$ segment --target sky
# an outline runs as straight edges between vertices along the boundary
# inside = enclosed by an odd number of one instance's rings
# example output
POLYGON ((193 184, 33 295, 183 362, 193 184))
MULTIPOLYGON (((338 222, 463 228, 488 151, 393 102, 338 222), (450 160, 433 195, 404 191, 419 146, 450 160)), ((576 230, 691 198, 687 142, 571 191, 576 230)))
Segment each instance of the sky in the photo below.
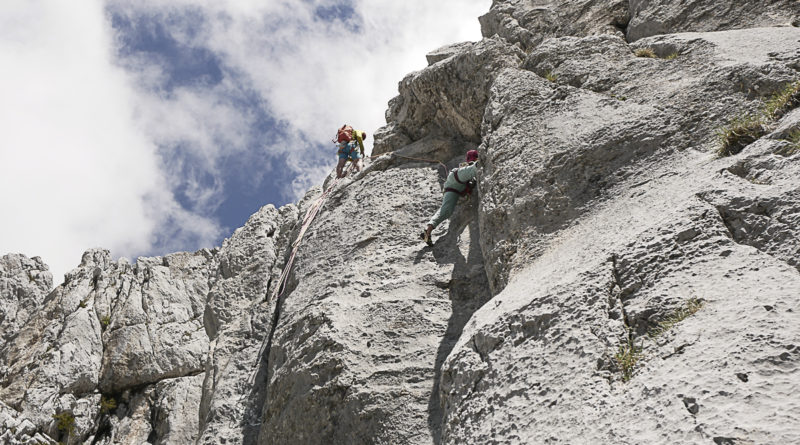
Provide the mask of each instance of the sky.
POLYGON ((262 205, 295 203, 310 186, 320 183, 336 164, 335 148, 331 142, 337 128, 346 123, 368 132, 367 149, 371 150, 371 134, 385 122, 386 103, 397 94, 397 83, 408 73, 426 67, 425 54, 445 44, 481 39, 478 17, 488 11, 492 0, 126 0, 2 0, 0 6, 0 252, 39 256, 49 265, 57 286, 67 271, 78 266, 83 251, 95 247, 110 248, 113 258, 161 255, 217 246, 262 205))

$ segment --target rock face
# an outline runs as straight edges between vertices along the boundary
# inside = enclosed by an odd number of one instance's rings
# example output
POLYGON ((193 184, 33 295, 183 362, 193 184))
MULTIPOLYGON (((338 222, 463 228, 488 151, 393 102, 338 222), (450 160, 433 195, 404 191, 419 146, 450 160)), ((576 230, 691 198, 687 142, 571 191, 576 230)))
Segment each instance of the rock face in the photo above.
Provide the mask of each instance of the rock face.
POLYGON ((772 26, 788 26, 800 20, 800 6, 794 0, 766 0, 758 2, 727 0, 712 2, 701 0, 678 1, 674 0, 630 0, 629 5, 631 18, 627 28, 627 36, 630 41, 659 34, 667 34, 690 31, 711 31, 772 26))
POLYGON ((52 287, 52 275, 39 256, 31 259, 19 254, 9 254, 0 257, 0 324, 3 328, 0 335, 0 346, 15 335, 19 330, 32 316, 40 306, 46 295, 52 287))
POLYGON ((428 54, 429 66, 404 78, 387 112, 387 125, 375 132, 375 158, 362 173, 337 181, 332 176, 295 205, 262 208, 217 249, 116 262, 102 249, 89 250, 55 290, 43 261, 9 253, 0 260, 0 433, 3 443, 309 443, 459 444, 464 443, 799 443, 800 321, 797 309, 800 288, 800 98, 800 74, 800 28, 785 25, 797 20, 798 2, 539 1, 497 0, 481 20, 484 40, 445 46, 428 54), (478 188, 434 234, 434 247, 423 245, 417 234, 440 205, 443 176, 473 147, 481 152, 478 188), (762 120, 759 130, 736 156, 719 157, 720 135, 733 120, 751 114, 762 120), (310 226, 303 217, 323 205, 310 226), (290 260, 293 264, 285 282, 280 277, 290 260))

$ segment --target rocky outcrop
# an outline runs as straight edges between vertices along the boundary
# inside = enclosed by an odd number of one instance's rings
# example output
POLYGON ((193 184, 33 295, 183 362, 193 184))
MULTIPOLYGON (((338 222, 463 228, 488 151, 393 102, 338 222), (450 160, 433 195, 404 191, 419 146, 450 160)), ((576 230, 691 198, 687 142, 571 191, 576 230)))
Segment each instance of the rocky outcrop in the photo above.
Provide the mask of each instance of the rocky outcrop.
POLYGON ((582 0, 566 2, 551 0, 494 0, 489 12, 480 18, 482 35, 486 37, 497 36, 526 50, 532 49, 548 38, 570 36, 582 37, 603 34, 623 36, 632 42, 645 37, 686 32, 705 32, 758 27, 787 26, 797 26, 800 19, 800 8, 794 0, 772 0, 757 2, 734 0, 715 1, 699 0, 680 1, 676 0, 582 0))
POLYGON ((31 259, 19 254, 8 254, 0 257, 0 324, 3 328, 0 335, 0 347, 17 333, 22 326, 34 315, 41 305, 46 295, 52 287, 52 275, 47 267, 38 256, 31 259))
POLYGON ((428 68, 408 75, 399 84, 399 95, 390 101, 386 116, 389 125, 375 132, 374 155, 380 155, 400 148, 412 142, 439 137, 452 141, 480 143, 480 126, 490 87, 496 75, 505 67, 517 66, 524 55, 519 49, 496 39, 485 39, 480 42, 442 48, 432 53, 428 61, 435 61, 428 68), (446 55, 443 60, 437 60, 446 55))
POLYGON ((629 2, 622 0, 581 0, 566 2, 555 0, 494 0, 488 13, 480 17, 481 31, 484 37, 497 36, 528 51, 549 37, 574 36, 583 36, 595 34, 604 34, 621 35, 629 20, 629 2))
POLYGON ((627 38, 631 41, 659 34, 668 34, 691 31, 702 32, 772 26, 790 26, 800 20, 800 7, 794 0, 768 0, 756 2, 728 0, 715 2, 700 0, 679 1, 673 0, 630 0, 629 5, 631 18, 627 28, 627 38))
POLYGON ((10 254, 0 259, 0 437, 4 443, 396 443, 800 443, 800 405, 797 401, 800 274, 800 187, 800 97, 797 93, 763 118, 763 103, 800 80, 800 28, 787 25, 797 14, 795 2, 770 1, 759 6, 714 2, 618 1, 537 2, 496 1, 480 22, 486 39, 443 47, 428 54, 429 66, 404 78, 387 112, 387 126, 375 132, 375 157, 362 172, 338 181, 331 176, 296 205, 262 208, 217 249, 113 262, 106 250, 91 249, 55 290, 43 261, 10 254), (435 246, 424 246, 417 234, 440 203, 443 177, 474 147, 481 152, 478 190, 460 203, 452 219, 434 232, 435 246), (718 156, 719 134, 732 122, 758 114, 761 125, 733 157, 718 156), (323 207, 309 226, 303 220, 318 204, 323 207))

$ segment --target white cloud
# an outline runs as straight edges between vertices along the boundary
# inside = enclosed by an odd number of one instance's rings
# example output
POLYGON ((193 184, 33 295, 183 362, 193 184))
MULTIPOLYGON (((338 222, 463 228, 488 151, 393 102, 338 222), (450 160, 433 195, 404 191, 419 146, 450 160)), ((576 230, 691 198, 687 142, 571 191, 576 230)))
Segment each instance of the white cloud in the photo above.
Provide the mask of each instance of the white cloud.
POLYGON ((15 252, 41 256, 51 267, 57 285, 64 272, 77 265, 84 249, 100 246, 110 248, 114 255, 133 256, 150 250, 166 221, 175 220, 187 224, 179 237, 207 240, 216 238, 218 229, 213 222, 188 214, 176 204, 160 169, 154 145, 132 117, 135 102, 125 74, 112 64, 111 33, 100 2, 4 1, 0 9, 0 97, 4 98, 0 112, 0 207, 4 215, 0 220, 0 253, 15 252))
POLYGON ((442 45, 481 38, 477 17, 489 10, 491 0, 353 0, 358 23, 314 19, 314 9, 343 3, 331 0, 136 0, 86 0, 81 2, 5 0, 0 5, 0 181, 0 253, 15 252, 42 256, 51 266, 58 283, 62 273, 77 264, 82 250, 95 246, 109 247, 114 255, 132 256, 148 252, 192 249, 219 239, 220 226, 203 216, 214 210, 226 194, 221 159, 234 154, 261 172, 269 171, 271 159, 284 158, 295 179, 278 185, 287 199, 297 199, 309 186, 320 181, 336 161, 330 139, 338 126, 346 122, 371 133, 384 124, 385 109, 403 76, 426 65, 424 54, 442 45), (115 60, 118 41, 105 7, 121 15, 200 14, 204 20, 197 30, 174 25, 169 32, 184 45, 210 50, 223 64, 223 81, 213 85, 183 85, 167 92, 159 88, 168 77, 163 65, 172 61, 145 59, 139 54, 115 60), (237 99, 249 95, 285 127, 286 140, 253 140, 254 116, 237 99), (187 157, 159 156, 159 151, 178 146, 191 154, 187 157), (182 208, 172 194, 179 186, 191 204, 182 208), (318 159, 319 146, 331 147, 329 165, 318 159))

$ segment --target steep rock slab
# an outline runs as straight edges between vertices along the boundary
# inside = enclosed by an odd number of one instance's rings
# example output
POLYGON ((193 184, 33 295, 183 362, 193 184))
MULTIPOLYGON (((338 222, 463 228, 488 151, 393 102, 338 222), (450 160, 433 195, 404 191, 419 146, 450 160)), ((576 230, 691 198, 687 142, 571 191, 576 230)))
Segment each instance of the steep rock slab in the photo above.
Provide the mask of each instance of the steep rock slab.
POLYGON ((640 41, 637 45, 652 44, 663 56, 677 51, 681 56, 672 60, 635 57, 622 39, 614 36, 570 37, 547 40, 527 57, 524 67, 538 73, 550 72, 558 77, 552 82, 509 69, 494 83, 484 125, 485 168, 482 183, 482 223, 484 250, 494 290, 500 291, 510 268, 521 266, 542 251, 539 241, 579 216, 585 204, 631 172, 635 165, 660 150, 681 149, 694 145, 712 150, 717 142, 716 131, 734 117, 758 109, 761 98, 779 90, 798 76, 785 57, 796 52, 800 28, 780 28, 654 37, 640 41))
POLYGON ((205 380, 203 384, 202 403, 199 411, 201 436, 198 443, 218 443, 220 437, 225 437, 228 444, 253 443, 258 432, 266 384, 263 374, 258 372, 264 359, 259 355, 260 347, 268 341, 275 310, 275 302, 268 299, 271 290, 276 286, 285 251, 291 242, 290 235, 298 219, 298 208, 292 204, 277 210, 269 204, 251 216, 243 227, 236 230, 232 236, 224 241, 217 256, 220 262, 218 277, 210 291, 205 314, 205 326, 210 338, 205 380))
POLYGON ((376 131, 373 154, 377 155, 392 151, 429 136, 476 143, 480 143, 480 126, 490 87, 496 75, 503 67, 518 66, 525 54, 519 49, 496 39, 485 39, 476 43, 467 43, 448 49, 449 56, 420 71, 408 75, 399 83, 399 95, 391 100, 386 115, 387 126, 376 131))
POLYGON ((483 37, 499 36, 513 44, 517 44, 528 52, 546 38, 566 36, 582 36, 607 33, 622 35, 622 31, 628 22, 628 2, 623 0, 581 0, 565 2, 552 0, 494 0, 488 13, 480 17, 481 30, 483 37))
POLYGON ((756 2, 737 0, 716 1, 712 0, 630 0, 630 12, 631 18, 627 28, 627 39, 631 41, 658 34, 668 34, 689 31, 699 32, 786 25, 787 26, 800 20, 800 6, 795 0, 767 0, 756 2))
POLYGON ((18 332, 23 325, 31 318, 40 307, 45 297, 50 291, 52 287, 52 276, 47 265, 45 265, 39 257, 29 258, 20 254, 8 254, 0 257, 0 347, 18 332))
POLYGON ((651 37, 628 46, 621 38, 610 36, 597 36, 582 38, 569 37, 546 40, 527 57, 524 67, 542 75, 548 73, 556 78, 555 82, 604 94, 617 100, 649 105, 664 110, 678 131, 663 143, 679 148, 705 140, 716 144, 715 131, 733 118, 759 109, 760 101, 781 90, 798 76, 796 64, 799 57, 800 28, 766 28, 705 33, 690 33, 651 37), (636 57, 634 51, 651 49, 657 57, 636 57))
POLYGON ((770 0, 759 2, 736 0, 717 1, 713 0, 581 0, 566 2, 550 0, 494 0, 489 12, 480 18, 482 36, 489 37, 496 35, 528 51, 534 48, 547 38, 572 36, 577 37, 606 34, 626 37, 631 42, 648 36, 686 32, 703 32, 774 26, 797 26, 800 22, 800 8, 794 0, 770 0))
MULTIPOLYGON (((793 338, 798 336, 796 307, 800 275, 793 266, 734 240, 716 208, 696 196, 710 190, 755 190, 759 187, 726 171, 736 160, 711 160, 691 153, 677 155, 664 166, 619 186, 617 195, 552 239, 549 248, 487 305, 476 313, 444 367, 442 387, 446 404, 445 443, 553 443, 572 440, 623 443, 706 443, 716 440, 791 443, 800 436, 797 423, 798 403, 792 396, 800 374, 793 338), (706 301, 698 312, 652 339, 647 333, 681 309, 691 297, 706 301), (633 369, 631 382, 623 384, 621 366, 613 357, 632 345, 644 348, 640 362, 633 369)), ((779 197, 796 192, 797 185, 789 179, 773 184, 779 197)), ((783 211, 792 212, 796 205, 790 203, 783 211)), ((759 156, 775 156, 766 150, 759 156)))
POLYGON ((372 443, 427 444, 437 441, 441 413, 436 389, 439 369, 466 320, 488 294, 479 248, 477 227, 468 209, 462 207, 449 227, 449 234, 440 238, 432 249, 420 242, 418 232, 440 203, 439 172, 425 164, 408 164, 376 174, 374 170, 339 185, 309 230, 297 257, 268 359, 269 382, 260 439, 261 443, 372 443))
POLYGON ((480 177, 482 249, 487 261, 487 270, 495 293, 501 291, 510 273, 541 253, 545 236, 563 228, 580 215, 589 201, 599 196, 602 190, 630 173, 622 168, 634 160, 654 153, 660 146, 660 142, 673 132, 667 116, 655 107, 619 101, 593 92, 567 87, 558 87, 530 72, 509 69, 500 75, 492 90, 492 99, 485 115, 484 166, 480 177))

